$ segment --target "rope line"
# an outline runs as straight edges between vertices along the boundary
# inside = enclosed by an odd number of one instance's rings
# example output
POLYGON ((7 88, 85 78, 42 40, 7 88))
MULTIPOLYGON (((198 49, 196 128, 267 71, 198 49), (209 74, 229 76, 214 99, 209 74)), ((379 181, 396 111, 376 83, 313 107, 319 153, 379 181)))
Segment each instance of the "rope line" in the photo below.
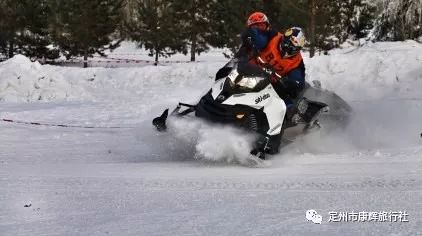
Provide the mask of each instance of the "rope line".
POLYGON ((28 125, 43 126, 55 127, 70 128, 75 128, 94 129, 131 129, 136 127, 130 127, 110 126, 103 126, 105 127, 97 126, 89 126, 77 125, 57 124, 53 124, 36 122, 24 121, 8 119, 1 119, 1 121, 9 123, 24 124, 28 125))

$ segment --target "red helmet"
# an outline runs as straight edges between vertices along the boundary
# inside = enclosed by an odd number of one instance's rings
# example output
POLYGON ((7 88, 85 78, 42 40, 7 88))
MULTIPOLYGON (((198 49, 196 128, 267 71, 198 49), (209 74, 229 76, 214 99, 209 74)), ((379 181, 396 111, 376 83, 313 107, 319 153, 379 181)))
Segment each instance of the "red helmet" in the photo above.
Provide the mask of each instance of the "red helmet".
POLYGON ((247 26, 250 27, 252 25, 260 23, 266 23, 268 25, 270 24, 268 18, 264 13, 260 12, 253 12, 248 18, 247 22, 247 26))

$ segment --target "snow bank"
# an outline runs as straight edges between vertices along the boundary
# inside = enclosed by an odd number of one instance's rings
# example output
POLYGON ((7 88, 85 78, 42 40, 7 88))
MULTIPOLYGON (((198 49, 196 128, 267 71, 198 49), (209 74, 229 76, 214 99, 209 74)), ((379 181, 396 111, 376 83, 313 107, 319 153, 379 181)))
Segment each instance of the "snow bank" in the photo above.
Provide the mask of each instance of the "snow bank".
POLYGON ((414 41, 409 41, 405 42, 396 42, 370 43, 356 49, 332 50, 328 56, 318 56, 311 59, 307 58, 304 60, 307 67, 307 79, 310 81, 315 79, 320 80, 325 87, 338 93, 350 101, 370 99, 386 99, 418 96, 422 87, 422 45, 414 41))
POLYGON ((67 82, 64 75, 59 73, 49 73, 37 62, 32 62, 24 56, 20 55, 17 55, 12 58, 4 62, 0 63, 0 101, 15 102, 55 101, 58 100, 70 100, 78 97, 78 96, 83 89, 81 88, 72 86, 69 82, 67 82))
POLYGON ((329 56, 318 56, 311 59, 306 58, 308 81, 321 80, 324 87, 337 93, 353 106, 354 116, 348 129, 334 134, 330 133, 322 136, 308 137, 305 141, 306 145, 299 144, 306 147, 305 151, 317 152, 342 152, 346 150, 406 147, 420 145, 420 138, 422 110, 422 97, 420 91, 422 91, 422 45, 414 41, 398 42, 370 43, 356 49, 332 50, 329 56))
MULTIPOLYGON (((96 101, 109 98, 115 94, 122 100, 131 100, 138 95, 146 93, 153 93, 159 95, 171 93, 189 96, 186 91, 192 92, 198 95, 197 90, 207 90, 217 69, 224 64, 224 57, 218 52, 212 52, 201 56, 202 63, 179 63, 157 66, 148 66, 136 68, 75 68, 52 66, 43 66, 36 62, 32 62, 20 54, 0 64, 0 101, 26 102, 66 100, 73 100, 96 101)), ((307 81, 320 80, 325 88, 333 90, 350 101, 369 99, 378 99, 401 96, 413 97, 418 95, 422 79, 422 45, 414 41, 396 42, 370 43, 355 49, 347 48, 330 51, 330 55, 317 56, 312 59, 305 57, 305 62, 307 69, 307 81)), ((135 52, 131 55, 139 55, 130 43, 126 48, 116 50, 114 57, 130 55, 128 49, 135 52)))
POLYGON ((146 108, 153 107, 150 105, 165 104, 175 102, 184 96, 194 100, 209 88, 217 69, 222 66, 225 62, 189 63, 178 63, 155 66, 151 65, 134 68, 82 68, 41 65, 37 62, 31 62, 28 58, 18 55, 0 64, 0 101, 22 103, 44 101, 55 102, 70 101, 124 103, 132 102, 141 103, 145 102, 146 108))

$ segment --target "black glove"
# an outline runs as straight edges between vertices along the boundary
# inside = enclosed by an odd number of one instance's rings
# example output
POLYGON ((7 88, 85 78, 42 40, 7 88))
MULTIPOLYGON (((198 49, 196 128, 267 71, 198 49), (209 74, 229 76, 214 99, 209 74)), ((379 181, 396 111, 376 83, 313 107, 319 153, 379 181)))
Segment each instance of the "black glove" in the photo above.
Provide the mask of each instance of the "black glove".
POLYGON ((300 83, 294 80, 285 79, 284 82, 285 93, 291 98, 293 99, 297 98, 298 95, 302 88, 301 89, 300 83))

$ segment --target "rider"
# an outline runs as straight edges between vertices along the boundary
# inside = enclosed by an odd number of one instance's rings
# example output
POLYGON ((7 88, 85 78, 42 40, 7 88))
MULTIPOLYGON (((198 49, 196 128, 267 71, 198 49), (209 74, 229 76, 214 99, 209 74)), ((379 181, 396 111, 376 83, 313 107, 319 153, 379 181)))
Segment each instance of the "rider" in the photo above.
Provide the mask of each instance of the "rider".
POLYGON ((242 58, 246 57, 249 59, 254 58, 261 50, 265 48, 271 38, 277 34, 277 31, 273 30, 267 17, 264 13, 260 12, 253 12, 248 18, 246 24, 247 24, 247 28, 241 35, 242 44, 239 50, 235 55, 235 58, 242 58))
POLYGON ((305 43, 305 38, 302 29, 298 27, 293 27, 288 29, 283 33, 277 33, 275 36, 271 37, 263 50, 259 50, 256 56, 250 59, 248 64, 253 64, 262 68, 271 74, 270 77, 274 88, 280 97, 284 102, 286 106, 285 121, 283 125, 281 133, 275 137, 272 137, 269 141, 269 151, 265 150, 265 151, 273 154, 278 153, 283 129, 288 126, 292 118, 296 111, 293 101, 305 87, 305 66, 300 51, 303 47, 305 43))
MULTIPOLYGON (((234 56, 234 60, 239 60, 243 62, 248 62, 250 59, 255 58, 259 51, 265 48, 269 40, 277 34, 277 31, 272 29, 268 18, 264 13, 260 12, 254 12, 250 14, 246 22, 247 28, 243 31, 241 35, 241 39, 242 43, 240 48, 234 56)), ((218 71, 216 75, 216 79, 222 78, 228 75, 231 69, 228 65, 233 61, 231 61, 218 71)))
POLYGON ((293 27, 286 30, 284 34, 278 33, 274 36, 270 38, 265 48, 259 51, 257 56, 249 60, 249 62, 264 68, 270 69, 272 83, 276 91, 285 102, 287 107, 291 106, 293 104, 292 99, 295 99, 304 88, 305 84, 305 66, 300 51, 303 47, 305 43, 305 37, 301 28, 297 27, 293 27))
MULTIPOLYGON (((271 29, 269 21, 266 15, 261 12, 254 12, 248 17, 247 24, 248 28, 241 34, 242 44, 239 50, 235 55, 235 60, 238 60, 238 70, 259 71, 263 69, 270 74, 271 81, 275 90, 284 101, 287 109, 286 119, 290 120, 295 111, 295 107, 293 101, 305 87, 305 68, 300 51, 303 47, 305 43, 305 38, 302 29, 298 27, 294 27, 287 29, 283 34, 271 29)), ((270 142, 270 153, 277 153, 279 148, 281 133, 277 138, 273 138, 270 142)), ((227 65, 217 72, 216 79, 221 78, 227 75, 232 69, 227 65)))
MULTIPOLYGON (((264 68, 270 71, 272 83, 276 91, 285 102, 287 107, 293 106, 292 99, 296 98, 303 89, 305 84, 305 68, 300 51, 303 47, 305 43, 305 38, 302 29, 298 27, 294 27, 290 28, 283 33, 278 32, 272 29, 267 16, 261 12, 254 12, 247 18, 247 29, 241 34, 242 44, 235 56, 235 60, 239 60, 239 65, 245 64, 249 65, 256 65, 260 68, 264 68)), ((227 76, 232 68, 226 65, 217 72, 216 77, 218 79, 227 76)))

